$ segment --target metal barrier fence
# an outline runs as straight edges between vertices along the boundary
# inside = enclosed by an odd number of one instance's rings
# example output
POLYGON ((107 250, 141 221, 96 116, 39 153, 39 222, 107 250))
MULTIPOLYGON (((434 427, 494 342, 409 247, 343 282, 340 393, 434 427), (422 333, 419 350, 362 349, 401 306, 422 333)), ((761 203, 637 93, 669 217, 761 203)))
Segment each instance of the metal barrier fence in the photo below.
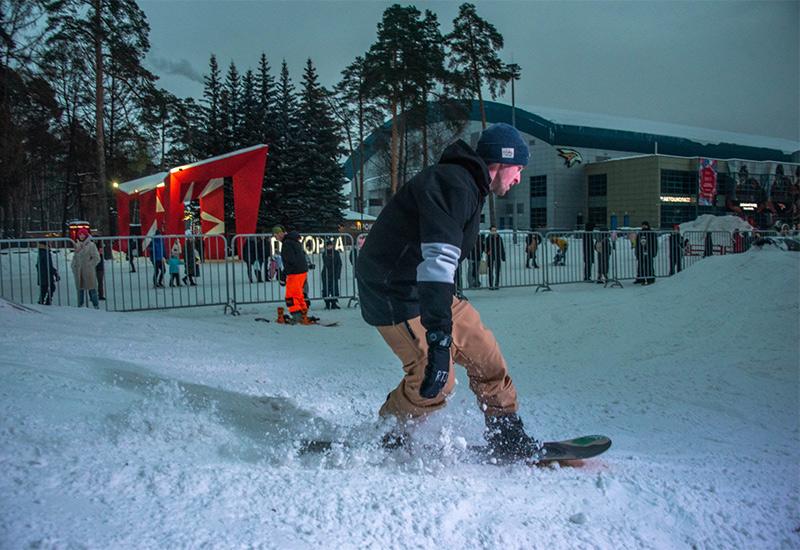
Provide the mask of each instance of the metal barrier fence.
MULTIPOLYGON (((351 235, 336 233, 307 234, 300 239, 309 263, 306 294, 311 299, 323 299, 330 308, 341 299, 350 302, 356 298, 354 241, 351 235), (333 245, 330 249, 325 245, 329 242, 333 245)), ((232 305, 277 302, 284 302, 285 288, 274 271, 269 268, 270 262, 277 263, 277 257, 280 253, 281 243, 271 235, 261 234, 235 235, 232 241, 231 281, 232 305)))
MULTIPOLYGON (((721 231, 676 233, 663 231, 523 232, 523 231, 483 232, 457 273, 456 283, 460 292, 508 287, 530 287, 549 291, 551 285, 582 282, 597 282, 609 286, 622 286, 622 281, 633 280, 648 282, 677 273, 707 256, 746 252, 760 237, 800 238, 800 231, 782 235, 767 230, 742 233, 721 231)), ((104 259, 95 268, 100 307, 110 311, 131 311, 218 305, 236 315, 240 304, 284 302, 284 288, 276 272, 281 244, 270 234, 236 235, 230 242, 222 235, 170 235, 92 238, 104 259)), ((21 303, 49 303, 69 306, 78 305, 80 299, 72 267, 75 244, 69 238, 0 240, 0 297, 21 303)), ((354 240, 348 233, 308 234, 301 239, 310 265, 306 289, 309 300, 323 300, 328 308, 349 306, 358 302, 355 266, 363 235, 354 240)), ((93 306, 89 295, 82 305, 93 306)))

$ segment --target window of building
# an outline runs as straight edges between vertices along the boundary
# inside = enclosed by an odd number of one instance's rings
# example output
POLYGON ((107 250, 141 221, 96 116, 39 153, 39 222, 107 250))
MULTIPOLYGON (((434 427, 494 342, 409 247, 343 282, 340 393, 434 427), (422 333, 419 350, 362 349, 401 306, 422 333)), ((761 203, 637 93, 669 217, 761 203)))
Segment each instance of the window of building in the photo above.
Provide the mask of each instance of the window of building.
POLYGON ((507 214, 513 214, 514 212, 514 204, 509 202, 505 204, 505 209, 504 213, 507 214))
POLYGON ((673 225, 678 224, 695 219, 696 215, 695 206, 682 204, 662 204, 660 208, 661 216, 661 228, 672 228, 673 225))
POLYGON ((540 227, 546 226, 547 222, 547 208, 532 208, 530 218, 530 225, 533 230, 540 227))
POLYGON ((378 207, 383 206, 383 199, 379 198, 375 199, 369 199, 368 204, 369 206, 374 207, 378 207))
POLYGON ((588 197, 607 196, 607 174, 588 175, 588 197))
POLYGON ((547 197, 547 175, 531 176, 530 179, 530 197, 547 197))
POLYGON ((587 222, 595 224, 597 226, 605 226, 607 218, 607 211, 606 207, 588 207, 588 218, 587 222))
POLYGON ((516 213, 519 214, 523 214, 524 212, 524 203, 517 203, 516 206, 516 213))
POLYGON ((693 171, 667 170, 661 170, 661 193, 665 195, 696 195, 698 183, 697 180, 697 172, 693 171))

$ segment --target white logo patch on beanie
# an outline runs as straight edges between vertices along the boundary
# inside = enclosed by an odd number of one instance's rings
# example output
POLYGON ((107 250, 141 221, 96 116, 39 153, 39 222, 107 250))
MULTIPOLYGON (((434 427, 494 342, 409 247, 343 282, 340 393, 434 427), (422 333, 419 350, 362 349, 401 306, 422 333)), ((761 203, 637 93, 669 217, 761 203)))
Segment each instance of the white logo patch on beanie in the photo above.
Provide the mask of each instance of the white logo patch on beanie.
POLYGON ((513 159, 515 155, 515 151, 513 147, 503 147, 501 153, 502 158, 507 159, 505 158, 509 158, 513 159))

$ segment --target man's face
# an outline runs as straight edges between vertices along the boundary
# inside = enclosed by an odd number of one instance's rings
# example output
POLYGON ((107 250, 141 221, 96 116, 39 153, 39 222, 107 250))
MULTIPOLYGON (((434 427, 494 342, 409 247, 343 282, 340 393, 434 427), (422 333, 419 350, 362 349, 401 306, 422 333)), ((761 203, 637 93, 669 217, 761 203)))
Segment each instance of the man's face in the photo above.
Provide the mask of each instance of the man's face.
POLYGON ((498 164, 499 168, 490 184, 490 191, 499 196, 505 196, 510 189, 512 187, 520 182, 521 172, 524 167, 520 165, 516 165, 498 164))
POLYGON ((284 237, 287 234, 284 232, 278 232, 274 234, 274 235, 277 240, 281 242, 283 241, 284 237))

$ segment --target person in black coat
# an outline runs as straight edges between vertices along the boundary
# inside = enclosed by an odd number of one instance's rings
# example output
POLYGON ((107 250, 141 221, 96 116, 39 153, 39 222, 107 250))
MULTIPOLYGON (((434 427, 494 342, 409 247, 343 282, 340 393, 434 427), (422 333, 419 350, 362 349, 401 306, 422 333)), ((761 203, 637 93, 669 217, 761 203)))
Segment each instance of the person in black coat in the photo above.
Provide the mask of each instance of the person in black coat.
POLYGON ((608 274, 610 263, 610 256, 613 248, 608 233, 602 232, 603 233, 598 233, 594 247, 597 254, 598 273, 597 282, 600 284, 608 282, 608 274))
POLYGON ((187 237, 185 241, 184 250, 184 269, 185 273, 183 279, 183 283, 192 286, 196 286, 196 282, 193 280, 196 274, 197 268, 195 256, 195 248, 194 237, 192 237, 190 233, 187 233, 187 237))
POLYGON ((395 417, 394 427, 383 439, 386 446, 402 445, 416 421, 445 406, 455 386, 454 362, 464 366, 486 422, 485 437, 494 455, 501 458, 535 458, 542 445, 527 434, 519 416, 516 390, 495 337, 483 324, 471 302, 457 297, 454 277, 459 263, 470 256, 479 234, 481 212, 489 192, 503 197, 520 181, 522 171, 529 159, 528 140, 510 125, 497 122, 482 132, 475 149, 460 139, 445 148, 438 162, 422 170, 399 188, 379 214, 359 255, 356 271, 361 312, 365 321, 375 327, 398 358, 403 370, 403 376, 398 386, 390 392, 380 411, 381 417, 395 417))
MULTIPOLYGON (((248 279, 250 283, 253 283, 253 267, 258 258, 257 244, 256 237, 251 236, 249 237, 244 237, 245 241, 242 245, 242 259, 245 264, 248 279)), ((257 271, 257 281, 261 283, 261 277, 260 270, 257 271)))
POLYGON ((38 257, 36 265, 37 273, 37 281, 40 288, 40 295, 38 303, 42 305, 51 305, 53 296, 56 289, 56 282, 61 279, 55 267, 52 253, 46 241, 42 241, 37 244, 38 252, 38 257))
POLYGON ((680 233, 680 226, 676 223, 673 227, 673 231, 669 236, 669 252, 670 262, 669 275, 671 276, 682 271, 682 264, 684 241, 680 233))
POLYGON ((334 241, 330 239, 326 242, 325 249, 322 254, 322 260, 323 266, 321 271, 322 283, 322 295, 324 299, 326 309, 340 309, 337 299, 340 293, 340 280, 342 269, 342 261, 340 253, 334 247, 334 241))
POLYGON ((474 245, 469 251, 468 259, 469 263, 468 282, 469 288, 477 288, 481 287, 480 276, 480 267, 481 257, 485 247, 485 240, 483 236, 479 235, 476 238, 474 245))
POLYGON ((487 258, 487 262, 489 281, 489 288, 492 290, 498 290, 500 282, 501 264, 506 261, 506 255, 502 237, 498 234, 496 226, 490 226, 490 233, 486 238, 486 242, 485 246, 487 258))
POLYGON ((658 252, 658 247, 657 236, 651 229, 649 222, 644 221, 637 237, 635 248, 635 254, 637 261, 637 277, 633 284, 639 284, 648 285, 655 283, 654 260, 658 252))
POLYGON ((591 281, 592 270, 592 266, 594 262, 594 254, 595 250, 594 245, 594 237, 593 233, 594 227, 594 223, 587 223, 585 230, 582 235, 583 260, 584 264, 584 281, 591 281))
POLYGON ((535 269, 539 267, 536 260, 536 256, 538 247, 541 243, 541 236, 537 233, 533 232, 529 232, 526 236, 525 242, 526 246, 526 261, 525 268, 531 268, 530 263, 533 262, 533 268, 535 269))

